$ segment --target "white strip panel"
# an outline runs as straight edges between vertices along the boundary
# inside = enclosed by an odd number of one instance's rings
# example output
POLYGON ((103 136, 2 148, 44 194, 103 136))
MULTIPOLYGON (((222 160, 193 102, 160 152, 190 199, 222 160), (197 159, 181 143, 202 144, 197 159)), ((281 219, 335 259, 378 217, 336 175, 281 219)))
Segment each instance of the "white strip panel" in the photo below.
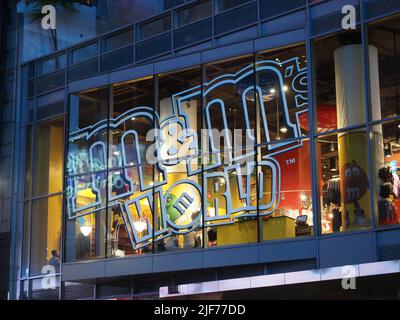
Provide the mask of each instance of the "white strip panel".
POLYGON ((219 290, 219 282, 217 281, 208 281, 210 282, 197 283, 189 284, 188 286, 189 290, 189 294, 209 293, 214 292, 218 292, 219 290))
POLYGON ((320 281, 320 270, 310 270, 308 271, 303 271, 297 272, 285 273, 285 285, 290 284, 303 283, 320 281))
POLYGON ((284 285, 285 283, 285 278, 283 273, 279 274, 269 275, 256 276, 250 278, 251 282, 251 288, 267 287, 271 286, 275 286, 284 285))
POLYGON ((337 267, 278 274, 257 276, 251 277, 196 283, 185 285, 179 285, 179 294, 168 294, 168 287, 161 287, 159 291, 160 298, 178 296, 182 296, 190 294, 200 294, 225 291, 276 286, 294 284, 333 280, 346 278, 351 276, 358 277, 385 274, 396 273, 400 272, 400 260, 387 261, 368 263, 356 265, 348 265, 337 267))
POLYGON ((381 274, 386 274, 400 272, 400 260, 395 260, 391 261, 387 261, 371 263, 361 264, 359 265, 360 275, 361 276, 365 276, 381 274))
POLYGON ((241 278, 225 280, 220 280, 219 283, 219 291, 227 291, 241 289, 246 288, 250 288, 250 282, 251 284, 250 277, 246 277, 248 278, 241 278))

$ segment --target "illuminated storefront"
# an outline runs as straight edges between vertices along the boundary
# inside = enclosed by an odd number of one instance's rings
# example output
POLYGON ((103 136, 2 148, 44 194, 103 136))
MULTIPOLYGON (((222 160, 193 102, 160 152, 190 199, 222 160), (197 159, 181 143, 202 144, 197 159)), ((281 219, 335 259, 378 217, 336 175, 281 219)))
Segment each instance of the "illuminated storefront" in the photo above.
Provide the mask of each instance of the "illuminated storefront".
MULTIPOLYGON (((183 5, 172 11, 177 25, 169 26, 174 37, 168 39, 177 49, 169 55, 158 52, 170 31, 161 29, 172 23, 163 15, 135 25, 135 31, 123 29, 50 56, 21 65, 21 107, 28 111, 20 114, 20 166, 18 211, 23 222, 19 224, 22 240, 15 244, 20 250, 20 274, 16 281, 20 298, 40 296, 43 267, 52 264, 59 255, 62 263, 56 267, 57 298, 87 298, 91 295, 71 296, 74 286, 121 286, 120 297, 129 296, 124 290, 135 286, 138 293, 152 291, 140 288, 143 278, 155 276, 152 289, 175 283, 203 282, 216 277, 221 279, 238 278, 248 273, 257 275, 326 268, 394 259, 399 236, 400 183, 397 175, 400 158, 400 99, 400 40, 399 17, 392 12, 387 19, 364 17, 355 30, 318 29, 324 17, 336 12, 340 1, 311 1, 257 21, 258 33, 254 35, 251 27, 232 27, 239 40, 230 40, 226 30, 217 37, 220 16, 263 5, 264 1, 239 1, 235 6, 224 9, 227 1, 218 1, 220 12, 213 13, 209 0, 197 5, 183 5), (208 23, 214 18, 214 33, 205 38, 217 42, 201 48, 208 40, 192 39, 194 43, 179 43, 208 23), (279 23, 291 20, 292 28, 280 28, 279 23), (312 23, 311 30, 305 23, 308 18, 312 23)), ((364 8, 371 8, 370 1, 362 1, 364 8)), ((99 293, 98 298, 113 296, 99 293)))

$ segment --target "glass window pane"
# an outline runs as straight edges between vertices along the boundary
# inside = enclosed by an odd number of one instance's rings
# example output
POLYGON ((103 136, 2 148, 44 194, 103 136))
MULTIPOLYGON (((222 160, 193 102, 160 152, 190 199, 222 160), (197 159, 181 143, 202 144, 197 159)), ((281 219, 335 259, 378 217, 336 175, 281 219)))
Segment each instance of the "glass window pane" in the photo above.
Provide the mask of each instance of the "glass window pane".
POLYGON ((221 12, 237 6, 243 4, 247 2, 250 2, 250 0, 219 0, 217 1, 218 7, 218 12, 221 12))
POLYGON ((62 205, 62 196, 60 195, 33 201, 32 220, 31 252, 30 259, 30 275, 33 276, 40 275, 48 272, 50 268, 49 265, 54 267, 56 273, 60 273, 60 252, 62 205))
POLYGON ((261 0, 260 3, 260 10, 261 18, 264 19, 272 17, 286 12, 295 9, 303 7, 306 4, 306 0, 288 0, 277 2, 266 0, 261 0))
POLYGON ((312 208, 313 204, 312 197, 312 177, 310 143, 308 139, 297 140, 297 145, 281 150, 277 152, 273 144, 260 148, 259 169, 261 173, 260 177, 258 181, 259 187, 263 194, 261 198, 259 206, 260 212, 260 225, 261 239, 264 241, 285 238, 291 238, 303 236, 311 236, 313 233, 313 215, 312 208), (280 186, 277 184, 280 180, 280 186))
POLYGON ((176 29, 174 32, 174 48, 182 47, 188 45, 192 45, 197 42, 212 37, 212 23, 211 18, 207 18, 197 22, 181 28, 176 29))
POLYGON ((66 65, 66 54, 62 54, 55 57, 53 57, 37 62, 37 76, 38 76, 53 72, 60 69, 65 67, 66 65))
POLYGON ((232 160, 239 157, 242 150, 248 150, 251 154, 254 145, 255 139, 256 126, 254 90, 255 79, 254 74, 254 64, 252 56, 248 56, 237 59, 233 59, 206 65, 206 78, 204 110, 204 128, 211 130, 211 135, 207 144, 209 151, 215 152, 215 156, 213 156, 211 162, 220 163, 225 159, 227 164, 232 160), (233 78, 233 80, 227 81, 223 81, 224 78, 233 78), (236 156, 234 150, 238 151, 236 156), (220 158, 221 155, 224 159, 220 158))
POLYGON ((50 94, 38 97, 37 102, 37 120, 43 119, 52 116, 60 114, 64 112, 64 96, 65 94, 63 90, 62 91, 58 91, 50 94))
POLYGON ((107 120, 109 96, 109 88, 105 88, 84 92, 78 95, 73 95, 70 97, 69 136, 68 155, 66 172, 67 176, 67 212, 70 218, 93 212, 106 207, 106 196, 107 174, 103 170, 107 170, 108 118, 107 120))
POLYGON ((211 15, 212 13, 212 3, 211 1, 207 1, 202 3, 201 3, 179 11, 177 13, 177 22, 178 26, 182 26, 202 19, 207 17, 211 15))
POLYGON ((202 183, 201 164, 199 160, 200 150, 200 130, 202 126, 201 77, 201 68, 196 68, 159 75, 159 102, 157 108, 157 113, 160 117, 160 134, 164 142, 161 146, 158 153, 160 161, 166 169, 162 172, 155 172, 154 180, 157 185, 161 184, 162 188, 155 198, 155 211, 156 251, 166 251, 197 248, 202 248, 202 231, 200 227, 202 220, 202 183), (173 232, 168 237, 168 230, 173 232))
POLYGON ((395 18, 372 24, 368 28, 369 49, 370 71, 370 82, 372 113, 372 119, 376 120, 400 115, 400 79, 399 75, 400 65, 400 17, 395 18))
POLYGON ((163 33, 165 34, 137 43, 136 46, 135 57, 136 61, 148 60, 153 57, 168 53, 171 49, 171 33, 163 33))
POLYGON ((68 69, 68 80, 71 81, 78 80, 89 76, 98 73, 99 62, 97 58, 89 60, 88 60, 84 62, 70 66, 68 69))
POLYGON ((63 137, 64 131, 64 118, 59 118, 57 119, 48 121, 36 125, 35 140, 35 163, 33 185, 34 195, 50 194, 62 191, 63 163, 64 154, 63 153, 63 147, 64 141, 63 137))
POLYGON ((318 127, 315 131, 322 132, 364 124, 366 121, 364 90, 361 35, 359 30, 345 32, 335 36, 321 40, 314 41, 315 79, 316 103, 317 123, 318 127))
POLYGON ((154 82, 153 77, 132 82, 122 84, 114 86, 113 104, 113 108, 110 112, 114 118, 111 121, 111 133, 112 145, 110 146, 109 165, 110 169, 129 165, 146 164, 148 160, 146 156, 148 148, 152 145, 152 141, 148 141, 146 137, 149 131, 154 128, 152 111, 154 107, 154 82))
POLYGON ((69 131, 69 143, 67 169, 67 175, 82 174, 105 169, 107 164, 106 159, 107 127, 108 122, 107 118, 109 97, 109 88, 93 90, 76 95, 70 95, 69 131), (98 133, 90 135, 92 125, 101 123, 103 129, 98 131, 98 133), (93 148, 90 147, 96 142, 93 148))
POLYGON ((133 63, 134 49, 133 45, 128 47, 124 48, 123 48, 104 55, 101 58, 101 72, 104 72, 114 70, 130 64, 133 63))
POLYGON ((164 0, 164 9, 166 10, 173 7, 178 5, 184 3, 185 0, 164 0))
POLYGON ((202 138, 205 188, 203 197, 206 205, 205 212, 205 245, 210 246, 257 242, 258 238, 257 224, 257 206, 258 200, 256 183, 257 175, 255 160, 256 114, 255 110, 254 87, 255 81, 253 55, 206 65, 206 84, 204 88, 204 128, 208 130, 208 134, 202 134, 202 138))
POLYGON ((318 137, 318 141, 319 172, 321 179, 320 184, 321 202, 321 230, 323 234, 345 231, 356 230, 369 227, 371 218, 369 183, 370 179, 368 165, 368 157, 367 136, 365 130, 356 130, 347 132, 318 137))
POLYGON ((116 85, 113 90, 113 109, 109 111, 113 117, 111 121, 115 125, 111 130, 111 145, 109 159, 109 166, 112 170, 108 173, 109 199, 108 206, 110 207, 109 236, 111 240, 109 255, 120 257, 128 255, 152 253, 153 247, 153 188, 154 184, 153 175, 153 165, 149 161, 156 158, 149 159, 151 148, 154 144, 154 136, 147 137, 148 133, 154 128, 154 79, 150 77, 116 85))
POLYGON ((131 29, 125 31, 112 36, 108 37, 104 40, 105 48, 105 52, 111 51, 133 43, 133 33, 131 29))
MULTIPOLYGON (((88 260, 98 258, 105 258, 106 242, 106 214, 104 209, 93 213, 85 215, 75 219, 67 219, 66 230, 66 244, 65 253, 66 261, 70 262, 82 260, 88 260)), ((90 201, 90 197, 86 194, 82 194, 79 201, 81 202, 90 201)))
POLYGON ((76 49, 72 51, 72 59, 71 63, 74 64, 96 57, 98 54, 98 43, 96 42, 89 45, 76 49))
POLYGON ((59 70, 59 71, 46 75, 42 76, 36 80, 36 94, 41 94, 65 86, 65 70, 59 70))
POLYGON ((109 172, 109 206, 111 206, 109 213, 110 218, 109 227, 110 250, 107 255, 111 256, 122 257, 128 255, 145 254, 152 253, 153 247, 153 229, 154 221, 153 188, 154 184, 153 175, 153 165, 129 166, 121 170, 113 170, 109 172))
MULTIPOLYGON (((253 24, 257 22, 257 2, 252 2, 245 6, 241 6, 235 9, 219 15, 215 16, 215 34, 218 35, 223 34, 221 33, 231 32, 236 29, 253 24)), ((208 23, 211 24, 211 21, 208 23)))
POLYGON ((209 247, 229 245, 244 243, 253 243, 258 241, 258 233, 257 210, 258 202, 260 198, 257 195, 257 172, 254 160, 248 159, 247 163, 243 165, 238 164, 234 167, 219 167, 212 171, 204 172, 205 187, 204 194, 206 204, 204 221, 205 229, 205 246, 209 247))
POLYGON ((375 184, 374 185, 375 213, 376 224, 380 226, 397 224, 399 223, 400 197, 400 184, 398 174, 400 174, 400 121, 391 121, 371 127, 371 131, 374 177, 375 184))
POLYGON ((144 23, 139 26, 139 39, 137 40, 144 40, 162 33, 167 31, 171 29, 171 19, 170 15, 168 15, 153 21, 144 23))

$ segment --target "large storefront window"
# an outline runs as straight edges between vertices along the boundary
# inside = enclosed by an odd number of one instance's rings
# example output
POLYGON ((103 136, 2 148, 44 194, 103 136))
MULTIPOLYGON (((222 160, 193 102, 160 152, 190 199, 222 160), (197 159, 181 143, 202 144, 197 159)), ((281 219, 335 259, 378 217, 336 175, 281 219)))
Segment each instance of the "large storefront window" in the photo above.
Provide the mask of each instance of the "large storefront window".
POLYGON ((369 227, 371 223, 371 213, 369 183, 370 179, 368 165, 368 141, 366 133, 364 129, 356 130, 318 137, 318 142, 319 174, 321 178, 320 183, 321 209, 321 230, 323 234, 345 231, 356 230, 369 227))
POLYGON ((386 20, 383 22, 375 23, 368 26, 368 36, 370 51, 370 65, 369 70, 371 82, 370 94, 373 120, 384 119, 400 115, 400 80, 399 76, 400 62, 400 17, 395 17, 397 18, 386 20))
POLYGON ((313 227, 308 109, 305 46, 297 46, 274 52, 268 52, 220 61, 188 69, 130 81, 107 88, 87 91, 70 97, 69 143, 67 169, 67 261, 106 256, 123 257, 127 255, 240 244, 301 236, 311 236, 313 227))

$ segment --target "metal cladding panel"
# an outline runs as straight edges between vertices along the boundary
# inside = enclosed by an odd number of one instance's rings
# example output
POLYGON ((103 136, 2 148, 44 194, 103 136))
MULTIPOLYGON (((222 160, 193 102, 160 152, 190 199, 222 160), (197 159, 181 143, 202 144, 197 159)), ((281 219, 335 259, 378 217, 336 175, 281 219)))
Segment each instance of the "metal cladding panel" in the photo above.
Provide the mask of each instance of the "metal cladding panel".
POLYGON ((319 256, 320 268, 324 268, 345 265, 357 264, 371 262, 375 261, 374 246, 374 239, 372 231, 367 233, 361 233, 337 236, 327 237, 319 240, 319 256))
POLYGON ((203 262, 203 255, 201 251, 193 252, 171 254, 163 255, 164 254, 154 255, 153 262, 153 272, 162 272, 173 271, 186 270, 197 269, 202 268, 203 262))
POLYGON ((146 256, 140 256, 128 258, 118 259, 113 259, 106 262, 105 273, 105 277, 136 274, 144 274, 153 272, 153 258, 151 254, 146 256))
POLYGON ((277 243, 264 244, 259 247, 260 261, 269 263, 272 262, 284 261, 306 259, 316 258, 316 248, 314 240, 303 240, 301 241, 285 241, 277 243))
POLYGON ((378 17, 390 14, 395 14, 400 12, 400 1, 396 0, 371 0, 365 2, 365 16, 366 20, 372 19, 378 17))
POLYGON ((248 246, 244 247, 237 247, 216 249, 204 250, 204 267, 208 268, 212 267, 216 267, 234 265, 247 264, 251 264, 259 262, 258 255, 258 246, 248 246))
POLYGON ((102 278, 105 274, 105 261, 96 261, 80 263, 68 263, 62 265, 62 281, 69 281, 89 279, 102 278))

